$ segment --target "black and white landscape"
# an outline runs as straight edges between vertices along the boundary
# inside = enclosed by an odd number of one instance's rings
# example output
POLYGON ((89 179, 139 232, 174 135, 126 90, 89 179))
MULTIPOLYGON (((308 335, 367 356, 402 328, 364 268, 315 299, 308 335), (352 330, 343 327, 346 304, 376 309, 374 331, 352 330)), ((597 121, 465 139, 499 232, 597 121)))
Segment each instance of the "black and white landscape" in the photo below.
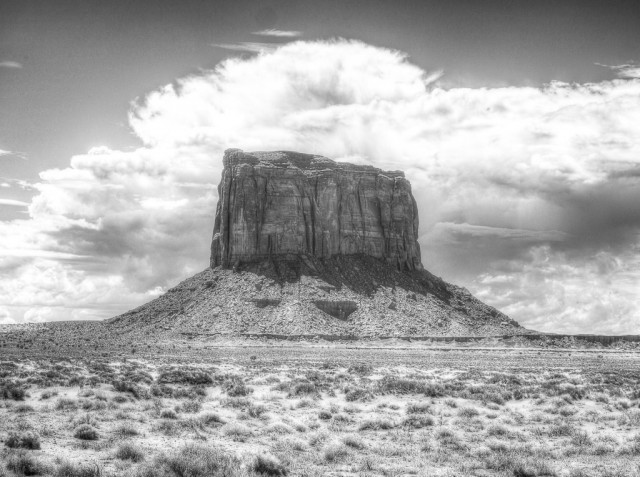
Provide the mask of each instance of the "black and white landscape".
POLYGON ((236 476, 636 476, 640 471, 640 219, 640 5, 633 2, 379 1, 6 1, 0 4, 0 437, 0 475, 173 477, 236 476))

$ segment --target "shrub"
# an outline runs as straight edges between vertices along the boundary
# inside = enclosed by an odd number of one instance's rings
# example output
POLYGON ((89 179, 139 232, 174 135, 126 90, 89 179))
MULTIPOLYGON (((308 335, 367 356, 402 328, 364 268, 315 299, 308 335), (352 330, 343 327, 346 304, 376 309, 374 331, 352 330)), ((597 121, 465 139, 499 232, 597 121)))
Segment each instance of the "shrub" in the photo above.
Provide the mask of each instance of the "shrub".
POLYGON ((430 404, 426 403, 411 403, 407 405, 406 413, 412 414, 431 413, 431 409, 430 404))
POLYGON ((5 445, 10 448, 20 448, 24 449, 37 450, 41 448, 39 437, 38 435, 32 432, 27 432, 19 433, 11 432, 5 442, 5 445))
POLYGON ((21 401, 25 399, 26 395, 26 390, 18 384, 9 382, 3 385, 0 389, 0 394, 2 397, 2 399, 9 400, 21 401))
POLYGON ((562 423, 551 426, 548 433, 552 437, 564 437, 571 436, 575 433, 575 428, 571 424, 567 423, 562 423))
POLYGON ((56 401, 55 409, 57 410, 61 410, 65 411, 70 410, 77 410, 78 408, 78 401, 70 398, 62 397, 56 401))
POLYGON ((115 453, 115 457, 121 460, 129 460, 135 462, 139 462, 144 460, 144 454, 140 448, 130 443, 122 443, 118 448, 115 453))
POLYGON ((97 440, 99 437, 97 430, 93 427, 87 424, 83 424, 79 426, 74 430, 74 437, 78 439, 85 440, 97 440))
POLYGON ((391 376, 386 376, 378 382, 378 388, 381 393, 388 394, 400 394, 421 393, 425 393, 426 389, 426 382, 414 380, 411 379, 399 378, 391 376))
POLYGON ((164 476, 171 472, 177 477, 240 477, 243 473, 240 463, 237 459, 215 448, 196 444, 188 444, 178 451, 166 456, 159 456, 152 465, 148 467, 158 472, 154 474, 142 474, 152 476, 164 476))
POLYGON ((328 462, 334 462, 339 459, 346 456, 348 453, 348 449, 344 444, 340 443, 330 443, 323 451, 323 455, 324 459, 328 462))
POLYGON ((160 411, 160 417, 166 419, 177 419, 177 414, 173 409, 165 408, 160 411))
POLYGON ((223 426, 221 430, 223 434, 234 439, 241 440, 245 440, 250 437, 252 433, 250 429, 246 426, 242 424, 238 423, 230 423, 223 426))
POLYGON ((433 426, 434 424, 434 419, 430 416, 423 416, 413 415, 415 416, 410 416, 406 418, 403 422, 403 426, 416 429, 433 426))
POLYGON ((18 413, 22 413, 33 412, 36 410, 32 406, 28 404, 23 403, 17 405, 13 408, 14 412, 18 413))
POLYGON ((364 363, 358 363, 348 368, 348 372, 350 373, 354 373, 362 375, 366 375, 370 374, 373 370, 373 368, 370 364, 364 363))
POLYGON ((114 429, 114 433, 121 437, 128 437, 135 436, 139 435, 139 431, 137 429, 132 423, 128 422, 124 422, 114 429))
POLYGON ((184 367, 186 368, 165 370, 161 372, 157 379, 158 383, 172 383, 179 384, 202 385, 208 385, 214 382, 210 374, 197 368, 192 368, 184 367))
POLYGON ((342 442, 347 446, 356 449, 360 449, 358 450, 365 448, 365 445, 363 441, 358 437, 354 435, 348 435, 343 438, 342 442))
POLYGON ((475 417, 479 415, 479 414, 478 410, 472 407, 463 407, 465 408, 461 408, 458 412, 458 415, 463 418, 467 418, 467 419, 475 417))
POLYGON ((329 411, 325 410, 321 410, 318 414, 318 418, 322 420, 328 420, 332 418, 332 414, 329 411))
POLYGON ((294 385, 289 392, 289 397, 294 396, 307 395, 318 394, 317 388, 315 384, 310 382, 301 382, 294 385))
POLYGON ((383 419, 373 419, 371 420, 367 420, 361 423, 359 427, 360 430, 386 430, 394 428, 394 424, 387 420, 383 419))
POLYGON ((240 397, 232 397, 224 399, 221 403, 222 405, 233 408, 248 408, 252 404, 250 400, 240 397))
POLYGON ((226 388, 227 395, 231 397, 244 397, 249 395, 253 393, 253 389, 240 382, 241 383, 234 383, 226 388))
POLYGON ((213 413, 209 412, 211 413, 206 413, 200 416, 200 420, 204 425, 221 424, 225 424, 226 421, 216 413, 213 413))
POLYGON ((6 459, 5 464, 7 469, 19 475, 32 476, 42 475, 46 474, 49 470, 46 465, 39 460, 24 451, 20 451, 9 455, 6 459))
POLYGON ((373 394, 369 391, 363 388, 352 388, 346 391, 345 396, 346 401, 350 402, 357 401, 364 401, 369 400, 373 398, 373 394))
POLYGON ((258 455, 254 460, 251 466, 254 473, 265 476, 287 476, 287 471, 283 464, 278 459, 271 455, 266 455, 258 455))
POLYGON ((54 474, 55 477, 101 477, 103 474, 101 467, 97 464, 89 465, 84 465, 74 464, 70 462, 63 462, 56 470, 54 474))
POLYGON ((253 418, 260 418, 267 410, 266 406, 261 405, 257 405, 251 404, 247 410, 248 415, 253 418))
POLYGON ((292 433, 292 428, 285 424, 281 422, 277 422, 268 426, 265 430, 270 433, 283 434, 288 434, 292 433))
POLYGON ((507 428, 501 425, 491 425, 487 430, 487 435, 490 436, 496 436, 494 437, 503 436, 509 434, 509 432, 507 428))
POLYGON ((179 406, 179 410, 182 412, 189 413, 197 413, 201 410, 202 406, 201 402, 193 400, 190 400, 183 403, 179 406))

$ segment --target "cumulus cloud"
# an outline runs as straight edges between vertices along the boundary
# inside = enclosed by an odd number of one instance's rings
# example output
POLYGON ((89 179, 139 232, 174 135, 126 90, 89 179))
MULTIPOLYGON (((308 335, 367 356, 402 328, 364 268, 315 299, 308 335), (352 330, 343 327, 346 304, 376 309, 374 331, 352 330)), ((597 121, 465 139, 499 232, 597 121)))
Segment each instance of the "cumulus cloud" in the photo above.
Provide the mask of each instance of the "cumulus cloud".
POLYGON ((542 87, 445 88, 439 84, 440 71, 428 72, 410 62, 404 53, 353 41, 340 40, 289 43, 247 58, 230 58, 204 74, 182 78, 134 102, 128 120, 144 146, 129 152, 98 148, 72 158, 68 168, 44 171, 29 209, 30 219, 1 224, 3 236, 15 232, 16 238, 0 245, 0 266, 12 280, 0 282, 0 302, 12 320, 105 316, 131 308, 206 265, 223 150, 231 146, 251 150, 286 149, 366 162, 383 168, 406 169, 419 205, 424 263, 428 269, 464 286, 526 325, 548 331, 633 333, 640 323, 635 285, 640 277, 638 246, 640 215, 637 211, 640 172, 640 80, 632 78, 584 84, 551 83, 542 87), (69 255, 65 258, 38 256, 36 251, 69 255), (36 278, 51 269, 48 280, 36 278), (17 256, 17 249, 35 252, 17 256))

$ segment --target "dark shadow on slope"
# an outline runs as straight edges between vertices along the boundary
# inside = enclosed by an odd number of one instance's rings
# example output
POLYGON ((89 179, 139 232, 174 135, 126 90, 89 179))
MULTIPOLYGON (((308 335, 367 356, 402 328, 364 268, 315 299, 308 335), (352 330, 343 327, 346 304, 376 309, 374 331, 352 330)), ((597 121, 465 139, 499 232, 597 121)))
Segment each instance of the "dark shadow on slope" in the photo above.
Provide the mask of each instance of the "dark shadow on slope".
POLYGON ((433 295, 449 305, 452 294, 448 289, 446 282, 426 271, 408 270, 401 271, 381 260, 367 255, 344 255, 325 259, 320 259, 308 256, 287 256, 264 261, 245 263, 233 268, 238 272, 249 272, 266 277, 282 284, 298 282, 303 275, 317 278, 338 289, 345 287, 356 293, 369 297, 373 296, 380 287, 385 287, 394 289, 401 288, 411 293, 423 295, 433 295))

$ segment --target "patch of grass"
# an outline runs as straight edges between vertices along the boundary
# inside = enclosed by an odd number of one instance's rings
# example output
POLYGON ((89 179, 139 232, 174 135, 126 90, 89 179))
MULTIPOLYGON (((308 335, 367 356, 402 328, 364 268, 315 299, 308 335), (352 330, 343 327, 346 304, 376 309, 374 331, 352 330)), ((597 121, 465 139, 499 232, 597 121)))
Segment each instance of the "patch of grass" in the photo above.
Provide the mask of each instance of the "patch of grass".
POLYGON ((348 455, 348 449, 344 443, 333 442, 326 446, 323 450, 323 457, 325 461, 330 462, 334 462, 348 455))
POLYGON ((115 458, 122 460, 128 460, 134 462, 139 462, 143 461, 145 457, 143 451, 137 446, 133 444, 129 443, 122 443, 117 449, 115 453, 115 458))
POLYGON ((252 404, 247 408, 247 413, 250 417, 255 418, 259 418, 266 413, 267 409, 264 405, 260 405, 252 404))
POLYGON ((114 430, 115 434, 121 437, 130 437, 139 435, 139 431, 132 423, 128 422, 124 422, 117 426, 114 430))
POLYGON ((261 476, 286 476, 288 472, 285 466, 275 457, 269 454, 261 454, 254 459, 251 465, 251 470, 261 476))
POLYGON ((33 412, 35 411, 34 407, 30 405, 25 403, 21 403, 13 407, 14 412, 19 413, 26 413, 33 412))
POLYGON ((72 411, 78 409, 78 402, 77 400, 65 397, 60 397, 56 402, 55 406, 55 410, 62 411, 72 411))
POLYGON ((87 424, 83 424, 75 428, 74 433, 74 437, 81 440, 97 440, 99 437, 98 431, 92 426, 87 424))
POLYGON ((194 400, 190 400, 183 402, 178 408, 180 412, 191 413, 199 413, 202 407, 202 403, 198 401, 194 400))
POLYGON ((363 441, 358 436, 352 435, 348 435, 343 437, 342 442, 347 446, 354 449, 360 450, 365 448, 366 447, 363 441))
POLYGON ((319 393, 315 384, 310 382, 301 382, 296 384, 292 386, 289 392, 289 397, 305 395, 314 395, 319 393))
POLYGON ((238 383, 234 383, 226 388, 227 395, 230 397, 244 397, 248 396, 254 392, 253 388, 248 387, 244 383, 240 382, 238 383))
POLYGON ((5 444, 8 448, 21 449, 37 450, 41 448, 40 440, 38 435, 34 432, 30 431, 15 433, 17 432, 11 432, 8 437, 5 441, 5 444))
POLYGON ((366 420, 359 425, 359 430, 385 430, 392 429, 396 426, 391 421, 380 418, 372 419, 366 420))
POLYGON ((419 394, 426 393, 427 389, 427 386, 425 382, 411 379, 399 378, 392 376, 384 376, 378 383, 378 391, 383 394, 419 394))
POLYGON ((35 476, 44 475, 50 471, 49 467, 40 460, 24 451, 18 451, 7 456, 5 463, 7 469, 12 472, 18 475, 31 476, 35 476))
POLYGON ((167 419, 176 419, 178 418, 177 414, 174 410, 169 408, 166 408, 161 410, 159 414, 160 418, 167 419))
POLYGON ((225 424, 226 422, 218 413, 209 412, 201 415, 199 418, 202 424, 211 426, 212 425, 225 424))
POLYGON ((434 418, 430 416, 418 415, 411 415, 405 418, 403 422, 403 426, 415 429, 418 429, 426 427, 432 427, 435 423, 434 418))
POLYGON ((468 419, 475 417, 479 415, 479 413, 477 409, 472 407, 463 407, 465 408, 460 408, 457 415, 463 418, 468 419))
POLYGON ((222 426, 221 432, 226 436, 236 440, 243 441, 250 437, 252 433, 251 429, 244 425, 239 423, 230 423, 222 426))
POLYGON ((9 400, 20 401, 24 400, 27 395, 26 389, 18 384, 10 382, 5 382, 0 388, 0 395, 2 399, 9 400))
POLYGON ((425 402, 421 403, 412 403, 408 404, 406 408, 406 412, 409 414, 416 414, 431 413, 431 405, 428 403, 423 403, 425 402))
POLYGON ((145 477, 164 477, 168 476, 185 477, 240 477, 245 475, 239 460, 216 448, 197 444, 187 444, 179 450, 168 455, 161 455, 143 469, 141 475, 145 477))
POLYGON ((348 388, 345 393, 345 400, 349 402, 360 401, 367 401, 373 399, 373 394, 369 390, 362 388, 348 388))
POLYGON ((88 465, 75 464, 70 462, 64 462, 59 465, 54 474, 54 477, 102 477, 103 473, 102 469, 98 464, 88 465))

